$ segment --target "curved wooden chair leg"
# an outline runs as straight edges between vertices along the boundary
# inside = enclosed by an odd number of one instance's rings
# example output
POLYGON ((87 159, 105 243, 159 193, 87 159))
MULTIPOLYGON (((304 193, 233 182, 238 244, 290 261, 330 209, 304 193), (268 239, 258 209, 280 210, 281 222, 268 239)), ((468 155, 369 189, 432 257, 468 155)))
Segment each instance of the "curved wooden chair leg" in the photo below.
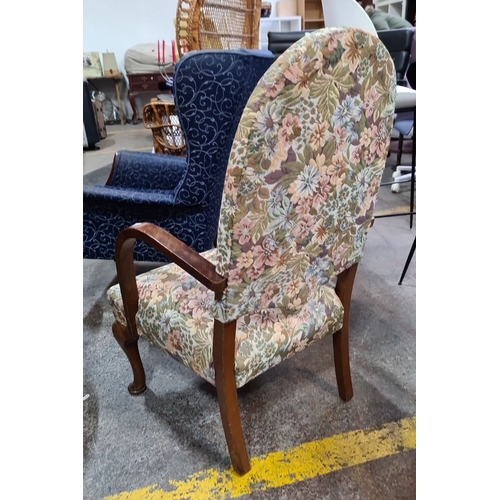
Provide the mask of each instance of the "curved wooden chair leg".
POLYGON ((224 325, 215 319, 214 324, 214 332, 213 353, 215 369, 215 378, 218 402, 226 440, 232 464, 235 471, 242 475, 248 472, 251 467, 243 433, 239 408, 234 368, 235 356, 235 345, 236 321, 224 325))
POLYGON ((112 326, 113 335, 125 353, 131 365, 134 378, 132 383, 128 387, 129 393, 133 395, 140 394, 146 390, 145 373, 142 361, 140 357, 138 346, 138 337, 134 338, 130 338, 127 328, 118 322, 114 322, 112 326))
POLYGON ((353 389, 351 375, 349 353, 349 332, 350 310, 352 291, 357 268, 357 263, 340 274, 337 279, 336 292, 341 300, 344 307, 344 312, 343 325, 341 329, 334 333, 333 337, 334 355, 334 363, 340 398, 346 401, 350 400, 353 396, 353 389))

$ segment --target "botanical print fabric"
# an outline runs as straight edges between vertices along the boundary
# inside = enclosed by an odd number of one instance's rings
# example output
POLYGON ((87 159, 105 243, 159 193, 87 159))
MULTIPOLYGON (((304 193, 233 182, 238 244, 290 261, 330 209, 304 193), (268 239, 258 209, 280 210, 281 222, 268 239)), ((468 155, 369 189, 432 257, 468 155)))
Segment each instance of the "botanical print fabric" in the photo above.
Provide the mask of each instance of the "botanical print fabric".
MULTIPOLYGON (((173 264, 138 276, 139 308, 137 323, 140 334, 212 383, 214 379, 212 352, 213 317, 225 323, 237 320, 236 355, 235 368, 238 387, 315 341, 341 328, 344 309, 334 289, 336 276, 361 259, 385 162, 392 129, 396 87, 393 64, 388 52, 378 39, 360 29, 326 28, 304 37, 278 59, 265 74, 247 102, 231 151, 222 205, 217 248, 203 254, 229 282, 221 301, 214 301, 214 294, 173 264)), ((125 324, 119 286, 109 289, 109 297, 117 320, 125 324)))
POLYGON ((226 322, 254 312, 256 307, 298 310, 315 297, 340 272, 360 260, 368 229, 373 217, 373 207, 385 163, 392 127, 396 87, 393 62, 388 52, 378 39, 361 30, 331 28, 317 31, 295 43, 293 51, 286 51, 264 75, 248 102, 235 138, 229 161, 219 229, 217 271, 230 279, 224 299, 217 309, 218 319, 226 322), (257 304, 247 297, 265 294, 269 300, 257 304), (269 286, 297 282, 293 290, 281 285, 269 293, 269 286))

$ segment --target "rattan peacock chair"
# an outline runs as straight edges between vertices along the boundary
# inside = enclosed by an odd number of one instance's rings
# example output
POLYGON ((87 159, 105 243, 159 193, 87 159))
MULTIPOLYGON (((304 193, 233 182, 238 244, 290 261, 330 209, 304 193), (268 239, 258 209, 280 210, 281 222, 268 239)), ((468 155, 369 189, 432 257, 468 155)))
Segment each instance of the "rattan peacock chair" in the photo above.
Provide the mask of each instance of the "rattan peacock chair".
POLYGON ((210 49, 235 49, 240 48, 255 49, 259 48, 259 34, 262 0, 178 0, 176 22, 176 38, 179 55, 191 50, 210 49))

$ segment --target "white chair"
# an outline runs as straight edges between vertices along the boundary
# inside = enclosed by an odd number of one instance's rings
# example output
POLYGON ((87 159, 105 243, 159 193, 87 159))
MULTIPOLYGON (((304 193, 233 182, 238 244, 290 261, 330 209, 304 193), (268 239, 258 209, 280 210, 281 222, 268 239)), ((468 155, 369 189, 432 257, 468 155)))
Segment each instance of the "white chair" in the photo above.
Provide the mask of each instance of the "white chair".
POLYGON ((378 37, 377 32, 370 18, 361 5, 358 4, 356 0, 322 0, 323 15, 325 24, 325 27, 351 27, 363 29, 378 37))

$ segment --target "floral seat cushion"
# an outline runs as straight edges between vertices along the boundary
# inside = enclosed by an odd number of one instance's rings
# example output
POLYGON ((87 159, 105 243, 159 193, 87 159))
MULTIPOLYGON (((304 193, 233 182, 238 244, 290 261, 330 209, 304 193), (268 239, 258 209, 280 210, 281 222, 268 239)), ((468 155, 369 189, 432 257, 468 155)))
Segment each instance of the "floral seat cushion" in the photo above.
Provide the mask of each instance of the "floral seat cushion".
MULTIPOLYGON (((137 325, 139 334, 147 339, 154 345, 193 370, 213 385, 215 376, 212 355, 214 316, 214 294, 173 263, 138 276, 137 281, 139 296, 139 311, 137 315, 137 325)), ((237 387, 241 387, 260 374, 294 354, 301 351, 308 345, 341 328, 344 309, 332 286, 326 286, 297 312, 291 309, 268 308, 237 319, 235 366, 237 387)), ((116 319, 126 326, 119 284, 109 288, 108 294, 116 319)), ((266 301, 279 285, 266 287, 260 297, 256 294, 252 299, 266 301)), ((203 253, 204 257, 215 263, 216 249, 203 253)), ((284 285, 294 297, 296 283, 292 282, 284 285)))

